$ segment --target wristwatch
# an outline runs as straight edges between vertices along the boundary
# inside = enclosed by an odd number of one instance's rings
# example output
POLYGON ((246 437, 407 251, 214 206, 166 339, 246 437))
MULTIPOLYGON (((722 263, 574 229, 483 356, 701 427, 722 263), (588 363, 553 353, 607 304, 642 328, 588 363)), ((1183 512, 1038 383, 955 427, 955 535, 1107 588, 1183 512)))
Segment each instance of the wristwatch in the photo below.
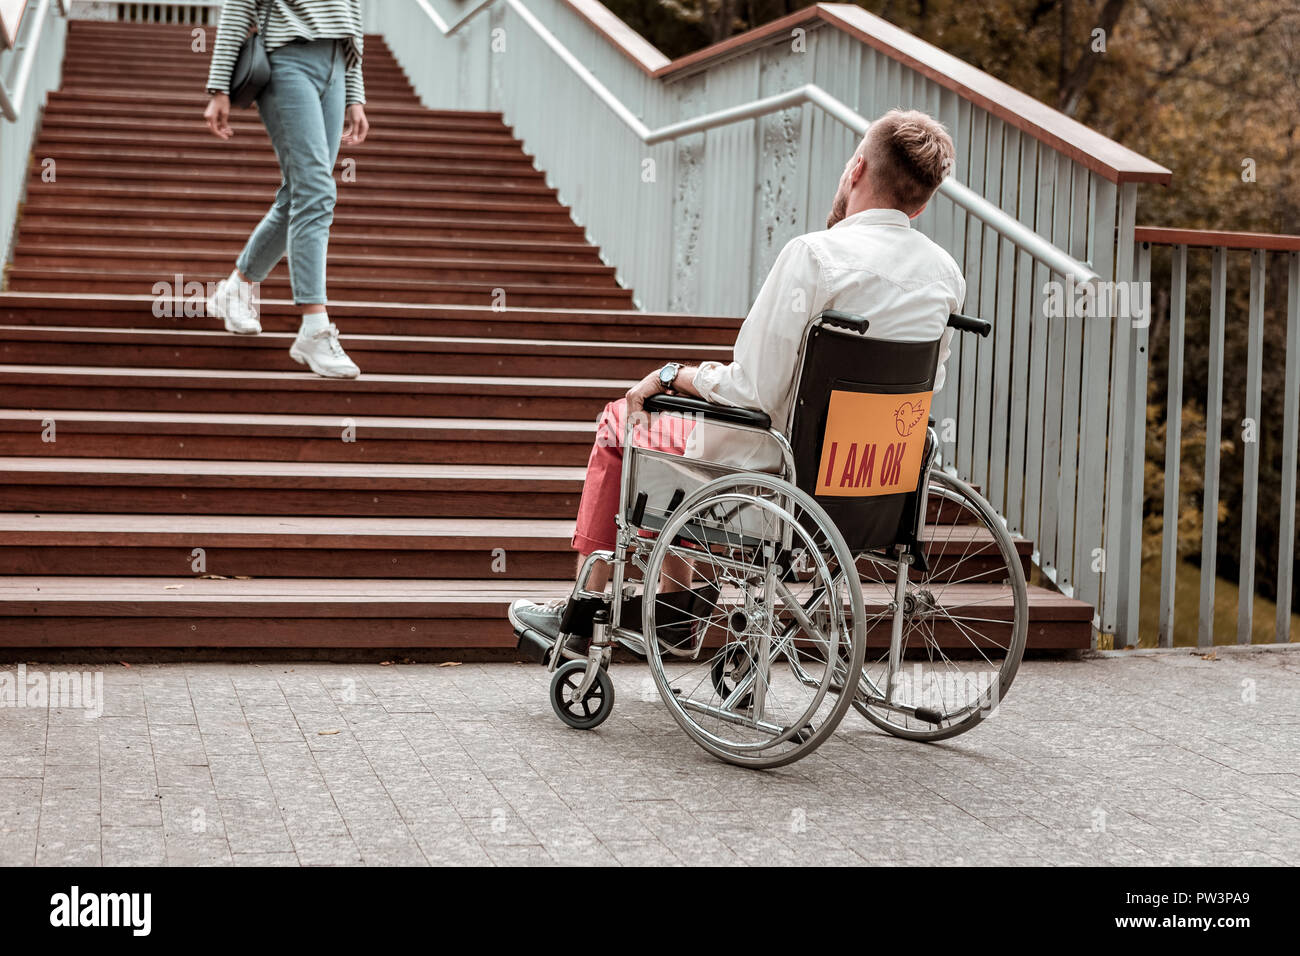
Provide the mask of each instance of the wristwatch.
POLYGON ((663 366, 659 373, 659 382, 665 391, 670 391, 681 368, 680 363, 670 362, 663 366))

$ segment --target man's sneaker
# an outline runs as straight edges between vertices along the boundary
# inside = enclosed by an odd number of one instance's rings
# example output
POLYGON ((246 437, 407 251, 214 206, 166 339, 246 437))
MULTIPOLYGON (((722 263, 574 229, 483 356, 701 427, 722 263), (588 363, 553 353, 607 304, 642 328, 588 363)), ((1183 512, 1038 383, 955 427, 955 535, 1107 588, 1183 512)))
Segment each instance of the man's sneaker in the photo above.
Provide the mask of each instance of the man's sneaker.
POLYGON ((227 332, 249 335, 259 334, 262 330, 252 298, 250 285, 232 281, 228 278, 219 283, 206 304, 208 316, 222 318, 227 332))
POLYGON ((308 365, 312 371, 323 377, 349 379, 356 378, 361 370, 354 364, 340 345, 338 327, 331 323, 318 332, 306 334, 300 332, 290 348, 290 356, 298 363, 308 365))
POLYGON ((544 602, 535 602, 525 599, 518 599, 510 605, 508 612, 509 619, 517 632, 527 628, 533 630, 552 640, 559 636, 561 623, 568 597, 554 599, 544 602))

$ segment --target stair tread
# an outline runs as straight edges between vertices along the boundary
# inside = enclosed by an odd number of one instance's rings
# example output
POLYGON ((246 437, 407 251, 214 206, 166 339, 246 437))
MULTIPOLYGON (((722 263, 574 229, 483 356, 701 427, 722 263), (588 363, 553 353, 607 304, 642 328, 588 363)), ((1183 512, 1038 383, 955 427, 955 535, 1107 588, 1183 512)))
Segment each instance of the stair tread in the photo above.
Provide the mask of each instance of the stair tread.
POLYGON ((533 485, 582 483, 586 468, 533 465, 486 465, 332 462, 297 462, 98 458, 0 457, 0 483, 41 475, 52 477, 76 475, 138 477, 276 477, 353 479, 366 483, 378 483, 393 479, 419 479, 478 484, 485 488, 518 482, 533 485))
MULTIPOLYGON (((493 321, 516 319, 532 321, 572 321, 579 319, 625 326, 630 317, 645 322, 686 324, 706 323, 726 328, 738 329, 744 317, 625 309, 538 307, 515 307, 496 309, 488 305, 424 303, 400 303, 330 298, 331 315, 367 313, 417 318, 425 316, 475 317, 493 321)), ((161 300, 153 295, 121 293, 99 293, 8 290, 0 293, 0 307, 57 308, 74 307, 85 310, 100 310, 116 307, 138 306, 145 315, 161 300)), ((264 312, 300 314, 300 309, 287 299, 263 298, 260 303, 264 312)))
MULTIPOLYGON (((561 339, 534 339, 498 337, 401 335, 380 335, 363 333, 342 335, 348 347, 368 350, 464 352, 482 352, 507 355, 543 354, 607 356, 616 354, 651 355, 684 348, 680 344, 665 342, 588 341, 561 339)), ((205 344, 226 347, 284 349, 296 336, 296 332, 264 332, 258 335, 234 338, 222 329, 167 330, 66 326, 0 325, 0 339, 88 342, 124 341, 139 344, 176 345, 205 344)), ((729 357, 733 349, 725 346, 695 345, 688 348, 693 352, 720 358, 729 357)))
POLYGON ((168 381, 198 385, 206 380, 220 382, 224 388, 285 388, 328 391, 342 389, 354 391, 391 391, 395 385, 405 389, 421 388, 430 392, 442 392, 453 386, 480 392, 512 393, 528 390, 553 390, 571 394, 583 391, 600 394, 626 390, 633 382, 625 379, 540 378, 536 377, 367 374, 352 380, 325 379, 308 372, 208 369, 174 369, 78 366, 0 365, 0 376, 63 376, 68 378, 97 379, 106 384, 138 385, 143 379, 148 385, 168 381))
MULTIPOLYGON (((0 605, 23 602, 43 604, 111 604, 116 601, 173 604, 191 601, 291 601, 376 602, 399 601, 481 601, 491 605, 521 597, 554 597, 569 593, 574 585, 568 580, 470 579, 415 581, 371 579, 355 579, 343 584, 327 579, 258 578, 81 578, 36 575, 0 579, 0 605)), ((943 590, 950 603, 976 601, 1010 601, 1010 589, 1000 584, 953 584, 943 590)), ((1038 610, 1091 611, 1086 603, 1032 584, 1026 591, 1031 606, 1038 610)), ((874 600, 888 596, 886 588, 866 584, 865 591, 874 600)))
MULTIPOLYGON (((57 418, 60 428, 74 422, 86 425, 132 425, 169 426, 185 433, 198 433, 212 429, 281 430, 324 429, 332 437, 337 437, 340 421, 339 416, 257 413, 112 411, 84 410, 58 410, 57 418)), ((466 432, 493 431, 507 436, 518 433, 527 433, 531 439, 551 434, 567 436, 578 434, 589 438, 595 428, 595 422, 519 419, 392 417, 355 415, 351 417, 358 430, 368 434, 378 431, 394 431, 396 437, 404 437, 419 431, 439 431, 466 432)), ((40 422, 51 417, 50 411, 0 408, 0 421, 21 421, 40 422)))

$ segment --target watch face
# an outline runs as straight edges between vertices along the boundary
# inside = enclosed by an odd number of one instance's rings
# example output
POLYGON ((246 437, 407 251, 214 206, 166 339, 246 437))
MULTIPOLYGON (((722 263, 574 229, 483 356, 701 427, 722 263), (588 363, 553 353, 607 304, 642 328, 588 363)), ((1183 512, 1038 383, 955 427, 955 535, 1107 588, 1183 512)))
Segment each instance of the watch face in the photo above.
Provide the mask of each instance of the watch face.
POLYGON ((663 367, 659 374, 660 382, 666 387, 671 385, 675 379, 678 367, 671 364, 663 367))

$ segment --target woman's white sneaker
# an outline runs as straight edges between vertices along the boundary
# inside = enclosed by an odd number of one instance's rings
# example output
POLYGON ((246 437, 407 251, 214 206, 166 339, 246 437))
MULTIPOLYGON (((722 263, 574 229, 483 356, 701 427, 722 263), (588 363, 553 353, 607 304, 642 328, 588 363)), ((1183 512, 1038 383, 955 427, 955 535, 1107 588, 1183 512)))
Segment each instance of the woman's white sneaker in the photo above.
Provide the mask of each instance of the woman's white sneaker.
POLYGON ((208 316, 222 318, 227 332, 250 335, 258 334, 262 331, 256 310, 252 303, 251 284, 233 282, 228 278, 218 284, 213 294, 207 301, 208 316))
POLYGON ((290 356, 298 363, 308 365, 312 371, 323 377, 351 379, 357 377, 360 371, 357 365, 353 363, 341 346, 337 326, 332 323, 315 333, 304 333, 300 331, 290 349, 290 356))

